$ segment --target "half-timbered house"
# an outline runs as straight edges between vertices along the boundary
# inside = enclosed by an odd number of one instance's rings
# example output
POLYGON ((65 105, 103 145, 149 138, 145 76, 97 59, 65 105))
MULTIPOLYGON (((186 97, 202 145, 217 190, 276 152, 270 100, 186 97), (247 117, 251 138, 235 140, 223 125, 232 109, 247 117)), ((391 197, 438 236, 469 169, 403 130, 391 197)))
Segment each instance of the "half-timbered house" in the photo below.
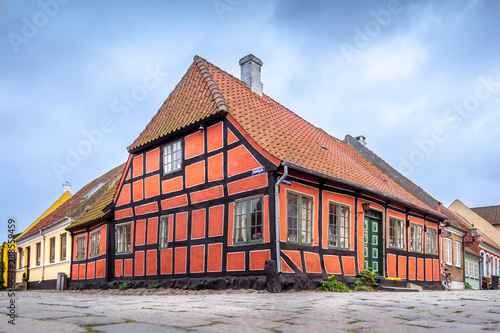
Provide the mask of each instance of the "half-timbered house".
POLYGON ((130 154, 114 198, 114 220, 108 229, 107 257, 111 281, 157 281, 166 286, 215 287, 264 287, 264 269, 267 258, 275 261, 285 288, 299 289, 312 286, 311 281, 332 273, 344 278, 354 276, 368 267, 373 268, 379 276, 399 278, 428 287, 440 286, 440 267, 438 234, 443 215, 403 188, 348 145, 309 123, 264 94, 260 74, 262 62, 252 54, 240 60, 241 81, 202 58, 196 57, 187 72, 140 135, 128 148, 130 154))

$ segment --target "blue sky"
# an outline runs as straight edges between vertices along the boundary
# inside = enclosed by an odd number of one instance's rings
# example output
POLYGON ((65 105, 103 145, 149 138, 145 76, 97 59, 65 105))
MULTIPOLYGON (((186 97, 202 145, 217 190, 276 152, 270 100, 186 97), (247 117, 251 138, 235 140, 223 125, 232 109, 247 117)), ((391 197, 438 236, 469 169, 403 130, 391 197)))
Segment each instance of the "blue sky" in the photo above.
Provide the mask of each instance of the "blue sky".
POLYGON ((73 194, 86 184, 127 159, 127 148, 144 128, 190 65, 195 54, 199 55, 239 78, 239 59, 251 52, 263 61, 262 76, 265 93, 313 124, 342 140, 346 134, 366 136, 369 148, 447 206, 457 198, 470 207, 500 204, 500 130, 500 46, 498 34, 500 27, 500 1, 301 1, 295 0, 119 1, 44 0, 36 1, 0 1, 0 138, 3 143, 0 185, 0 240, 6 239, 8 217, 14 217, 20 233, 50 206, 62 193, 62 182, 70 181, 73 194))

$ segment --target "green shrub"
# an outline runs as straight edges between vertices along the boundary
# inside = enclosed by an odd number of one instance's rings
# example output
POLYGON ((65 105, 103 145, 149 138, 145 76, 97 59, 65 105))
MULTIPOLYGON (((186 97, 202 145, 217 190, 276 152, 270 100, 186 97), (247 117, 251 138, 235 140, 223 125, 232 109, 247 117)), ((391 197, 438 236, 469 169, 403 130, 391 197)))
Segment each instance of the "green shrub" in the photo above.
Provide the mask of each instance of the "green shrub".
POLYGON ((467 282, 466 281, 465 288, 466 289, 472 290, 474 288, 467 282))
POLYGON ((185 286, 181 287, 181 290, 188 290, 188 286, 187 285, 183 285, 185 286))
POLYGON ((358 274, 359 279, 367 286, 374 287, 378 286, 378 284, 376 280, 377 276, 377 275, 370 266, 367 269, 363 271, 358 274))
POLYGON ((358 291, 362 290, 366 291, 370 291, 372 290, 371 286, 369 289, 360 279, 357 279, 351 283, 351 286, 354 291, 358 291))
POLYGON ((367 291, 372 291, 374 286, 375 287, 379 285, 378 284, 376 280, 377 276, 373 269, 369 267, 365 270, 359 273, 358 275, 358 279, 352 282, 351 285, 354 291, 364 290, 367 291))
POLYGON ((148 287, 148 289, 155 289, 159 288, 159 284, 157 283, 154 284, 148 287))
POLYGON ((119 291, 123 291, 128 289, 131 288, 131 283, 129 282, 122 282, 124 283, 120 283, 118 287, 119 291))
POLYGON ((338 281, 336 276, 332 275, 325 280, 320 282, 320 287, 317 289, 321 290, 337 292, 345 292, 349 291, 348 287, 344 285, 341 281, 338 281))

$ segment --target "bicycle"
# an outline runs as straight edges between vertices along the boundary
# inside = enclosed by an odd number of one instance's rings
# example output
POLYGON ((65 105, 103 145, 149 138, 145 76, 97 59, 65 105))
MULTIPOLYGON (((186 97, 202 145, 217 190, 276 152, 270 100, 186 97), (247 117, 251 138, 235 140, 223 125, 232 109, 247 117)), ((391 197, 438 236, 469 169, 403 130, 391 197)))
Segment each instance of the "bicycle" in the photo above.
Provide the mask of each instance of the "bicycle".
POLYGON ((451 279, 451 275, 448 271, 448 268, 446 268, 445 267, 444 272, 441 272, 442 278, 442 282, 443 286, 447 289, 449 289, 451 288, 451 284, 452 280, 451 279))

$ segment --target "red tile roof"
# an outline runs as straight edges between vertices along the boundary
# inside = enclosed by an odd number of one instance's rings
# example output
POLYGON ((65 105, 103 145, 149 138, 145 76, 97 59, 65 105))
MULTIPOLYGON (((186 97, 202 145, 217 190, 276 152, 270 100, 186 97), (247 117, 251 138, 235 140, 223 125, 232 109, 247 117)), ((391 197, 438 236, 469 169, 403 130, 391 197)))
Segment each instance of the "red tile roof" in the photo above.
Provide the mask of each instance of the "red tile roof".
POLYGON ((487 206, 483 207, 471 208, 471 210, 493 225, 500 225, 500 205, 495 205, 497 206, 487 206))
POLYGON ((124 168, 124 163, 89 183, 81 189, 74 195, 55 210, 44 218, 23 236, 19 240, 35 233, 41 229, 49 226, 57 222, 65 217, 68 217, 74 220, 77 219, 89 210, 107 191, 111 183, 118 180, 122 173, 124 168), (86 197, 89 192, 102 183, 103 184, 97 191, 88 197, 86 197))
POLYGON ((245 83, 199 57, 195 57, 194 61, 187 72, 145 129, 128 149, 132 151, 140 147, 214 114, 227 111, 257 144, 265 151, 279 160, 310 171, 387 196, 431 212, 436 212, 397 184, 370 163, 344 142, 332 137, 320 128, 314 126, 265 95, 261 96, 251 91, 245 83))

